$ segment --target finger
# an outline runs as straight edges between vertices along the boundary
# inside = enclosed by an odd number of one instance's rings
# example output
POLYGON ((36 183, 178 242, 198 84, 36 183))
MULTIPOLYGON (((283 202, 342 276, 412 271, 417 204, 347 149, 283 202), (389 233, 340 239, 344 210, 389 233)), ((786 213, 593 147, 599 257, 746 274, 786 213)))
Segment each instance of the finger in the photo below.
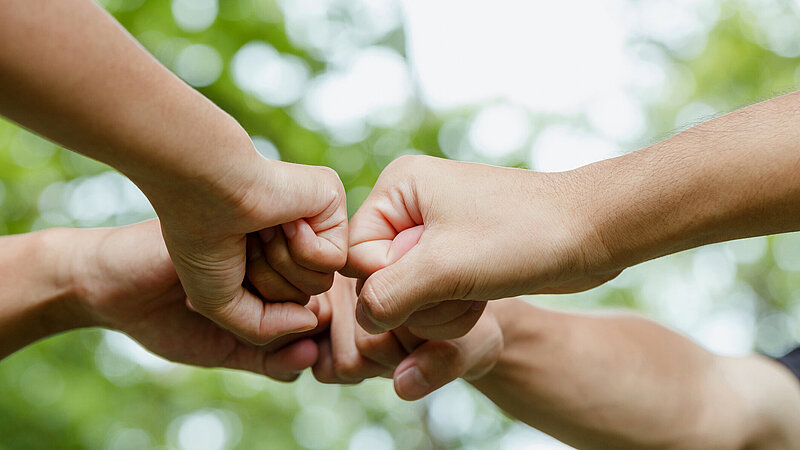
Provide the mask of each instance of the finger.
POLYGON ((318 328, 325 330, 329 328, 332 317, 332 308, 329 300, 323 296, 313 296, 305 307, 317 316, 318 324, 318 328))
POLYGON ((464 302, 469 304, 469 309, 460 316, 446 323, 433 326, 409 326, 408 329, 411 333, 421 338, 431 340, 441 340, 458 338, 468 333, 481 317, 486 305, 485 301, 464 302))
MULTIPOLYGON (((349 250, 347 268, 349 272, 348 276, 366 278, 375 272, 397 261, 418 243, 424 231, 424 225, 414 225, 396 232, 393 226, 387 228, 384 234, 373 233, 373 239, 366 241, 353 241, 349 250)), ((365 230, 353 229, 361 223, 354 220, 351 225, 352 233, 357 236, 365 230)), ((400 226, 409 226, 406 222, 401 222, 400 226)))
POLYGON ((269 265, 292 285, 307 295, 316 295, 326 291, 330 288, 333 282, 333 273, 324 273, 311 270, 301 266, 294 260, 289 250, 287 241, 283 231, 277 231, 273 238, 264 248, 266 259, 269 265))
POLYGON ((280 197, 273 202, 282 206, 281 211, 273 212, 286 220, 279 220, 291 240, 300 239, 299 245, 292 244, 293 252, 303 266, 312 270, 331 272, 342 268, 347 260, 348 236, 347 216, 345 190, 336 172, 326 167, 316 167, 286 163, 280 163, 281 169, 274 174, 273 185, 282 187, 280 197), (302 222, 314 233, 308 233, 302 222), (288 199, 285 193, 291 193, 288 199))
POLYGON ((418 337, 410 332, 407 327, 402 326, 395 329, 391 332, 395 337, 407 354, 414 353, 412 352, 428 340, 418 337))
POLYGON ((292 343, 305 338, 316 336, 327 331, 330 325, 331 315, 331 309, 328 302, 318 296, 311 298, 309 302, 305 307, 317 316, 317 326, 312 330, 305 332, 285 335, 278 338, 263 347, 266 351, 276 351, 292 343))
POLYGON ((355 327, 355 341, 357 349, 362 356, 387 368, 394 369, 408 354, 392 332, 375 335, 369 334, 360 327, 355 327))
POLYGON ((397 367, 394 374, 394 384, 397 395, 406 400, 416 400, 460 377, 468 379, 477 379, 489 372, 494 366, 503 348, 503 338, 499 325, 492 315, 487 314, 470 333, 462 338, 444 341, 427 341, 418 348, 397 367))
POLYGON ((330 336, 333 371, 338 379, 353 382, 377 376, 385 372, 387 368, 363 356, 357 347, 355 337, 356 324, 354 318, 353 307, 355 299, 355 293, 350 289, 337 289, 337 292, 331 292, 331 298, 334 310, 331 322, 330 336))
POLYGON ((310 339, 303 339, 275 352, 270 352, 258 347, 245 344, 240 342, 232 354, 223 362, 222 367, 248 371, 266 375, 279 381, 292 381, 297 378, 302 370, 312 366, 317 361, 318 353, 316 344, 310 339))
POLYGON ((265 301, 291 301, 302 305, 307 303, 310 296, 294 286, 269 265, 263 252, 263 248, 259 238, 253 235, 247 235, 247 251, 246 280, 252 285, 265 301))
POLYGON ((404 324, 407 326, 432 326, 444 324, 453 320, 454 317, 459 317, 471 308, 473 302, 458 300, 451 300, 440 303, 431 308, 418 310, 412 314, 404 324))
POLYGON ((299 265, 309 270, 328 273, 341 269, 345 264, 347 256, 346 222, 339 224, 335 229, 323 231, 318 234, 306 220, 299 219, 282 225, 283 232, 288 239, 288 248, 294 261, 299 265))
POLYGON ((331 341, 329 336, 324 336, 317 340, 318 352, 318 356, 317 360, 312 367, 312 373, 316 380, 322 383, 329 384, 341 383, 334 370, 331 341))
POLYGON ((374 187, 359 209, 353 216, 350 223, 350 245, 347 264, 343 270, 343 274, 356 278, 366 278, 377 270, 395 261, 389 259, 389 252, 392 242, 399 233, 423 224, 423 218, 418 203, 415 189, 403 180, 396 179, 396 171, 385 170, 380 175, 374 187))
POLYGON ((325 336, 318 340, 318 358, 316 362, 312 367, 312 372, 314 376, 319 382, 329 384, 357 384, 367 378, 379 376, 391 378, 394 369, 381 367, 375 363, 371 363, 368 370, 361 369, 357 376, 353 376, 343 377, 341 372, 336 363, 329 336, 325 336))
POLYGON ((304 332, 314 329, 317 324, 317 318, 312 312, 300 305, 291 302, 273 303, 265 303, 241 286, 232 300, 217 306, 199 305, 192 301, 193 308, 218 324, 253 344, 258 345, 265 345, 279 337, 287 334, 304 332))

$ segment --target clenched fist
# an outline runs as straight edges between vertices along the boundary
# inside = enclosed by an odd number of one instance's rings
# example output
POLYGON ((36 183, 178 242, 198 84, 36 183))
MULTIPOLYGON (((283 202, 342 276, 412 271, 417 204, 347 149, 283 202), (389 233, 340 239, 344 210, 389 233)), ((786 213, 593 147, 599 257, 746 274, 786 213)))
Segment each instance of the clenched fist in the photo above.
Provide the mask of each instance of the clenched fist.
POLYGON ((616 276, 619 272, 599 270, 595 260, 603 260, 605 249, 590 225, 590 206, 581 201, 581 183, 570 173, 548 174, 419 156, 406 156, 396 160, 383 171, 371 193, 351 220, 349 257, 345 272, 349 276, 364 279, 356 309, 357 321, 370 333, 380 333, 406 324, 421 337, 436 339, 453 338, 465 334, 478 319, 484 300, 531 293, 580 291, 596 286, 616 276))

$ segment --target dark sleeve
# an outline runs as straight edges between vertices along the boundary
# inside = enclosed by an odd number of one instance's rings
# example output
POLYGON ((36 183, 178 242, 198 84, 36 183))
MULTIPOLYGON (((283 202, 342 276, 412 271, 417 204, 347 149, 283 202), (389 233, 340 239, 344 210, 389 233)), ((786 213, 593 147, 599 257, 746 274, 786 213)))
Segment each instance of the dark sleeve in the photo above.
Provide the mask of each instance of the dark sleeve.
POLYGON ((776 359, 781 363, 794 373, 794 375, 800 379, 800 347, 793 350, 787 354, 782 357, 776 359))

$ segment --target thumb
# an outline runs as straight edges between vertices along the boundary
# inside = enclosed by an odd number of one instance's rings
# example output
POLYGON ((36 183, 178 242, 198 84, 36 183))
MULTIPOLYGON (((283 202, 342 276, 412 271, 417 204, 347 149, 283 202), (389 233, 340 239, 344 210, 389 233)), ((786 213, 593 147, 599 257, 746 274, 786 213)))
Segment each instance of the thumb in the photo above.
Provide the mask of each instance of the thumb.
POLYGON ((309 331, 314 329, 318 322, 314 313, 302 306, 292 302, 263 302, 243 287, 231 301, 215 307, 210 307, 201 304, 191 303, 192 309, 204 315, 226 329, 233 332, 254 345, 266 345, 284 335, 309 331))
POLYGON ((499 324, 493 315, 487 313, 468 334, 460 338, 449 340, 427 341, 418 347, 403 361, 396 368, 394 374, 394 384, 397 395, 406 400, 417 400, 450 382, 461 377, 470 380, 479 379, 490 371, 495 365, 504 347, 503 335, 499 324))
POLYGON ((381 333, 395 328, 401 325, 417 310, 427 305, 451 299, 453 295, 453 291, 444 280, 448 279, 446 267, 442 267, 441 260, 427 243, 431 241, 423 239, 397 261, 375 272, 366 279, 360 292, 356 309, 356 319, 365 330, 373 334, 381 333))

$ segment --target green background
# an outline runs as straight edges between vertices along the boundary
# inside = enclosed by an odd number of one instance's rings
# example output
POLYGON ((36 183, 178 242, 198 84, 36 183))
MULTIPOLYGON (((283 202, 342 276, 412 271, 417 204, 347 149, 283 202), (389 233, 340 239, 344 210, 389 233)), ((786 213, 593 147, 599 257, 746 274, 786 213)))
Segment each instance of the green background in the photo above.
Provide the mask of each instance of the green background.
MULTIPOLYGON (((0 448, 348 448, 514 448, 521 442, 555 445, 507 418, 464 384, 455 383, 429 399, 412 403, 398 400, 384 379, 346 387, 317 385, 307 373, 294 384, 284 384, 247 374, 220 370, 202 370, 166 363, 146 353, 122 335, 101 330, 83 330, 54 337, 24 349, 0 363, 0 448)), ((237 119, 253 137, 259 137, 262 151, 274 155, 271 142, 285 161, 331 166, 338 171, 348 191, 348 208, 352 215, 385 165, 395 157, 410 152, 442 156, 440 128, 447 123, 470 124, 482 105, 435 113, 413 94, 408 100, 409 116, 392 128, 370 125, 361 139, 343 144, 318 125, 305 121, 295 105, 273 107, 236 84, 230 66, 236 52, 250 41, 264 41, 284 55, 295 55, 313 78, 333 69, 314 49, 305 48, 288 37, 281 5, 271 0, 221 0, 215 22, 201 31, 189 31, 175 22, 173 1, 105 0, 103 4, 162 63, 187 78, 193 75, 177 67, 184 50, 201 43, 215 50, 222 63, 220 76, 197 89, 237 119)), ((633 269, 611 284, 581 295, 531 298, 539 304, 572 308, 622 307, 636 309, 705 342, 745 341, 744 346, 776 356, 800 340, 800 247, 800 237, 794 234, 716 245, 675 255, 633 269), (731 324, 744 324, 740 334, 731 324)), ((720 113, 794 89, 800 79, 800 53, 791 43, 781 46, 771 43, 764 14, 749 2, 722 1, 714 25, 701 35, 700 49, 688 53, 644 34, 630 43, 630 51, 651 55, 664 74, 664 95, 641 100, 647 123, 643 137, 617 143, 629 152, 662 138, 691 123, 676 122, 689 104, 720 113)), ((57 226, 114 226, 153 217, 148 203, 128 181, 105 166, 65 150, 6 122, 0 122, 0 233, 10 234, 57 226)), ((355 2, 328 1, 327 20, 347 30, 362 27, 355 2)), ((531 115, 530 120, 538 125, 530 140, 552 125, 568 125, 592 134, 592 126, 584 115, 531 115)), ((396 27, 362 44, 387 47, 405 56, 403 27, 396 27)), ((797 2, 771 2, 772 12, 800 27, 797 2)), ((502 160, 485 162, 527 167, 528 156, 521 150, 502 160)), ((466 133, 464 127, 450 127, 449 133, 466 133)), ((641 7, 641 2, 629 0, 630 8, 641 7)))

